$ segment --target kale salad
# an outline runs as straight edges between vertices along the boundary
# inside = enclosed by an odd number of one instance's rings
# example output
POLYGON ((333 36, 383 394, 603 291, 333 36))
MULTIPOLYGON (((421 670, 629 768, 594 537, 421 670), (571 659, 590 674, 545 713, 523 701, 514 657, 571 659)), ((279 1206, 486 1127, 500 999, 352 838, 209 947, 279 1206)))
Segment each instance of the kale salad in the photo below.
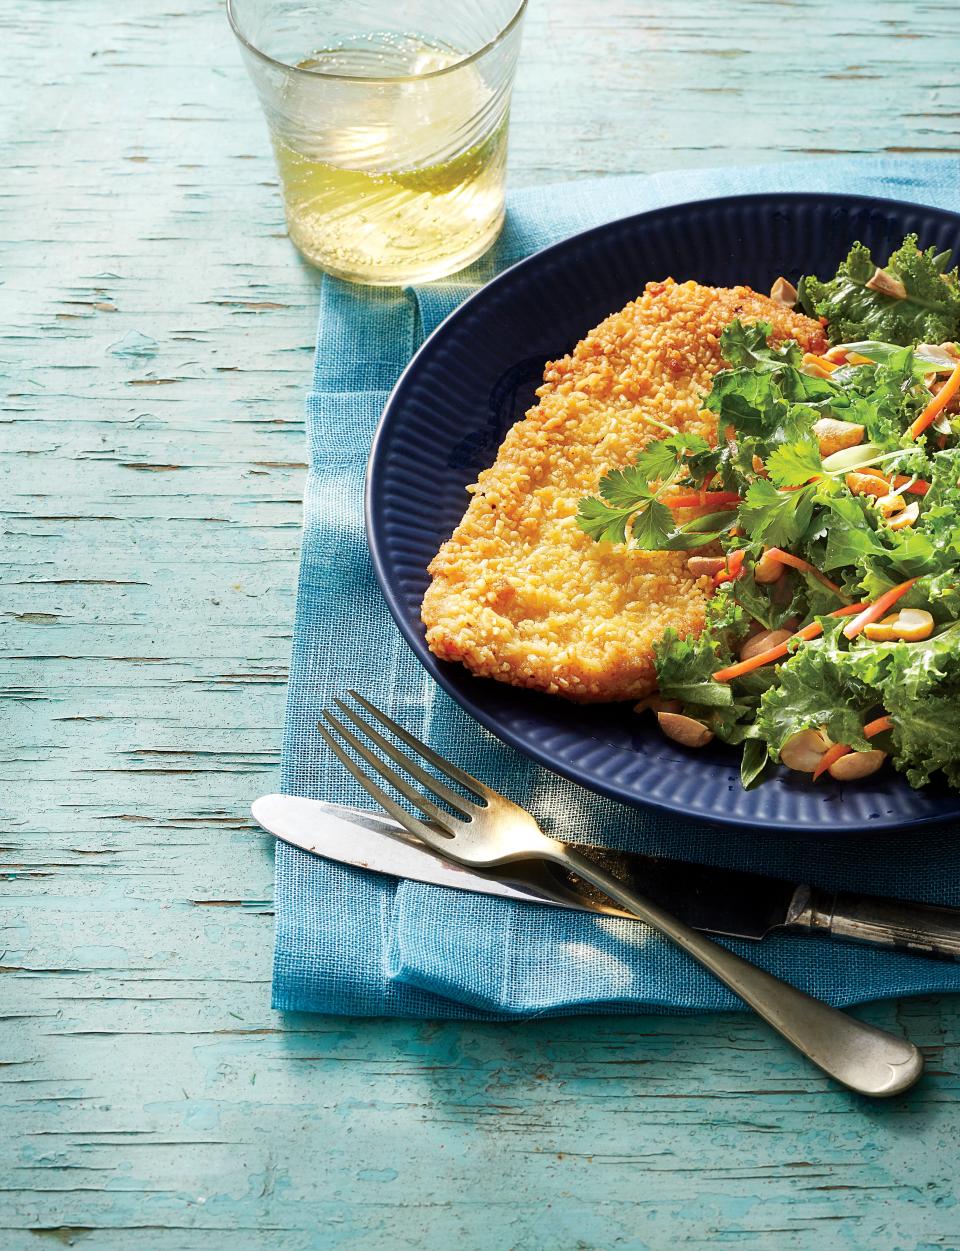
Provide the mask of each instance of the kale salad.
POLYGON ((831 346, 823 355, 804 354, 793 341, 771 347, 769 324, 729 324, 720 341, 726 368, 716 374, 705 405, 717 418, 717 444, 667 428, 628 467, 605 474, 596 497, 580 501, 578 525, 594 539, 658 551, 687 551, 690 571, 711 591, 703 633, 682 637, 669 629, 655 648, 659 693, 649 702, 667 735, 693 748, 714 738, 743 747, 741 781, 750 787, 776 762, 812 775, 853 782, 890 763, 918 788, 939 772, 960 788, 960 334, 960 285, 948 253, 925 252, 911 235, 882 268, 859 242, 829 282, 806 276, 795 286, 779 278, 770 296, 822 321, 831 346))

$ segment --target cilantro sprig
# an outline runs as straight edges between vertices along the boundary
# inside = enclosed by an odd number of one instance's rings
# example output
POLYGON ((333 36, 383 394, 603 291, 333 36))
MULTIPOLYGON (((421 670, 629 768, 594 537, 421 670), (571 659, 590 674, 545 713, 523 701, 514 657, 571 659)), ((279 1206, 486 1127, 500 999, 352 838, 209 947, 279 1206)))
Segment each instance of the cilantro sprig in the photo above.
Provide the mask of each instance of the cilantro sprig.
POLYGON ((690 477, 690 458, 697 457, 701 473, 705 471, 704 459, 712 450, 706 440, 697 435, 673 432, 665 438, 648 443, 631 465, 608 472, 600 479, 598 496, 579 500, 577 519, 578 527, 597 541, 624 543, 646 550, 691 550, 714 541, 724 522, 729 526, 729 513, 698 518, 679 526, 672 511, 661 499, 685 475, 690 477))

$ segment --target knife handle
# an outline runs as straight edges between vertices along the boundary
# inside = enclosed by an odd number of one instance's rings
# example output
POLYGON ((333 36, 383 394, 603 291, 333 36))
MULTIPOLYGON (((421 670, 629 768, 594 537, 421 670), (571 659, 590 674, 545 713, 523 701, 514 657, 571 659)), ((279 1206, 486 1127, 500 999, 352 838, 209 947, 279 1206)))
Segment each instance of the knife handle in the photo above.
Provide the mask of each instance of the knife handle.
POLYGON ((960 960, 960 909, 856 895, 849 893, 812 890, 792 908, 786 929, 830 934, 834 937, 950 960, 960 960))

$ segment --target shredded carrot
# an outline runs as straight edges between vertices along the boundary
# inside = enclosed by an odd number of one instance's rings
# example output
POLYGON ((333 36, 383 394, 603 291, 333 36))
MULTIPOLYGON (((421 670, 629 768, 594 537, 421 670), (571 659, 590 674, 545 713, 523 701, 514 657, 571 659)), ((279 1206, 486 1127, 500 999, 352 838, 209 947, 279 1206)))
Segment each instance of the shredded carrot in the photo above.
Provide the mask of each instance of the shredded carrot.
MULTIPOLYGON (((835 744, 825 752, 813 773, 814 782, 839 759, 852 751, 852 747, 842 744, 835 744)), ((892 728, 892 719, 888 716, 884 715, 866 724, 863 729, 864 737, 869 739, 883 732, 892 728)))
POLYGON ((846 754, 850 753, 852 749, 848 746, 843 744, 835 744, 825 751, 822 755, 819 762, 813 772, 812 780, 815 781, 825 772, 830 768, 832 764, 846 754))
POLYGON ((735 492, 720 492, 698 491, 665 498, 661 501, 671 508, 691 508, 709 505, 720 509, 736 507, 741 501, 741 497, 735 492))
POLYGON ((844 627, 843 633, 846 638, 852 639, 859 635, 866 626, 884 617, 890 608, 911 589, 918 579, 914 577, 892 588, 880 596, 872 603, 867 605, 860 614, 844 627))
POLYGON ((722 583, 735 581, 740 575, 743 569, 746 554, 743 549, 736 549, 727 554, 725 567, 713 578, 714 586, 718 586, 722 583))
POLYGON ((954 369, 938 393, 930 402, 909 428, 907 434, 911 440, 915 440, 924 433, 960 389, 960 363, 954 369))
POLYGON ((767 548, 767 554, 784 564, 792 567, 798 570, 808 572, 829 589, 842 598, 844 593, 841 588, 809 562, 777 547, 767 548))
POLYGON ((741 661, 713 673, 713 679, 720 682, 730 681, 787 655, 794 640, 810 640, 822 634, 822 626, 814 622, 793 634, 789 640, 768 649, 746 660, 741 661))
MULTIPOLYGON (((722 682, 730 681, 787 655, 796 640, 812 640, 823 633, 823 627, 817 622, 812 622, 794 633, 789 639, 750 658, 739 662, 713 673, 713 679, 722 682)), ((839 609, 829 615, 834 617, 847 616, 860 612, 864 606, 862 604, 849 606, 839 609)))

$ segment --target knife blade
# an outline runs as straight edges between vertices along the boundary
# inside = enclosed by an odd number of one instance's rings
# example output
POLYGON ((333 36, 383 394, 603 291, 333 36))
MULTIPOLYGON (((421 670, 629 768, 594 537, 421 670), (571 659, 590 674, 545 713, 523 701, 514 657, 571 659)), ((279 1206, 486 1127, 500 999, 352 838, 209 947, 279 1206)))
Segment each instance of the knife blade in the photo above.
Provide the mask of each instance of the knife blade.
MULTIPOLYGON (((960 960, 960 909, 830 891, 761 874, 591 847, 587 852, 615 875, 693 927, 714 934, 758 941, 775 932, 813 933, 948 959, 960 960)), ((521 901, 635 919, 572 875, 540 860, 514 864, 502 873, 469 870, 433 853, 385 814, 305 798, 275 794, 258 798, 250 809, 257 822, 276 837, 307 852, 381 874, 521 901)))

